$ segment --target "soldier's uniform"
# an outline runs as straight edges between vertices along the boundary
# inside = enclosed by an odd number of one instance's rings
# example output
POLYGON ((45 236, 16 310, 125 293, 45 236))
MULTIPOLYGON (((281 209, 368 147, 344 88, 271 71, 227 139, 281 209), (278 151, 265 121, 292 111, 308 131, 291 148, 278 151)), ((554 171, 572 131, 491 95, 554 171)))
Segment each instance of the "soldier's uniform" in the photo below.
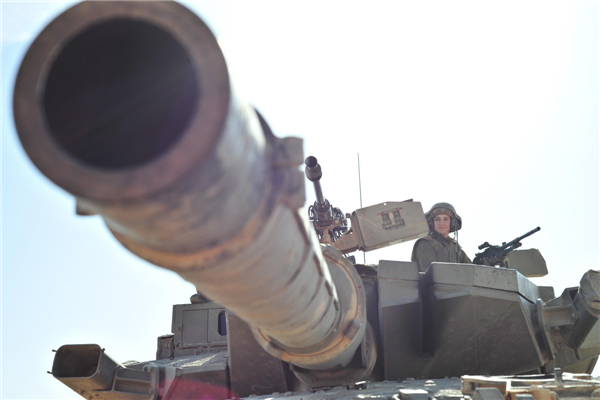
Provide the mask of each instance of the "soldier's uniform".
POLYGON ((448 203, 436 203, 426 214, 426 218, 429 225, 430 231, 428 236, 417 241, 413 248, 411 261, 418 263, 421 272, 425 272, 433 262, 468 263, 472 262, 454 239, 444 237, 434 230, 433 219, 437 214, 444 214, 451 217, 451 232, 455 232, 461 228, 462 224, 462 220, 455 210, 453 206, 448 203))
POLYGON ((428 236, 417 241, 413 248, 411 261, 418 263, 421 272, 425 272, 429 267, 432 262, 467 263, 473 262, 460 247, 453 238, 445 238, 436 232, 430 232, 428 236), (459 249, 457 258, 457 245, 459 249))

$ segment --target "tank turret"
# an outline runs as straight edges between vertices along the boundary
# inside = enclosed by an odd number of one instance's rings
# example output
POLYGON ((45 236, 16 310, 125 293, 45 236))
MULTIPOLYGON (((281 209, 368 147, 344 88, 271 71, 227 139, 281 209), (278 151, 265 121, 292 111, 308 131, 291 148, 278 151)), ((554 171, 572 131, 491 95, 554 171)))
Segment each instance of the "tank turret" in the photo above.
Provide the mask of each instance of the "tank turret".
POLYGON ((348 213, 351 225, 348 230, 345 216, 322 196, 315 157, 306 159, 307 173, 318 189, 312 227, 299 212, 305 202, 302 142, 299 138, 277 138, 263 117, 235 94, 223 53, 210 29, 192 12, 175 2, 84 2, 72 7, 49 24, 34 41, 24 59, 15 84, 14 116, 21 143, 34 164, 52 181, 75 197, 78 215, 100 215, 116 239, 131 252, 152 263, 175 272, 196 286, 199 293, 190 304, 174 306, 171 334, 158 337, 156 360, 119 364, 97 344, 65 345, 57 350, 52 374, 85 398, 175 399, 203 395, 218 398, 343 386, 355 389, 360 381, 487 374, 549 373, 560 367, 575 373, 590 372, 600 351, 598 332, 599 274, 592 270, 584 276, 581 288, 570 288, 556 299, 551 288, 536 286, 515 268, 434 263, 424 274, 411 262, 382 261, 375 266, 353 264, 344 254, 357 249, 367 251, 425 236, 428 228, 419 202, 387 202, 348 213))

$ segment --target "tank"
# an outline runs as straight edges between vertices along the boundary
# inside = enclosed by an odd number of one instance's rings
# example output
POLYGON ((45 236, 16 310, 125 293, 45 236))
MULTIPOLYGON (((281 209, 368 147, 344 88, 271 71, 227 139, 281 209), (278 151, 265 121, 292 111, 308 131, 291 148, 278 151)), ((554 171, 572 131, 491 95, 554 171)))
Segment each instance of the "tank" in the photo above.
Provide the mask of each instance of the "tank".
POLYGON ((418 400, 430 397, 516 398, 597 397, 600 383, 589 376, 600 353, 599 305, 600 301, 600 272, 591 270, 581 278, 581 284, 556 296, 552 288, 534 284, 527 276, 538 276, 546 264, 538 251, 515 251, 509 260, 510 269, 471 264, 434 263, 424 274, 409 261, 381 261, 375 265, 358 263, 346 255, 354 250, 369 251, 423 237, 429 232, 422 206, 418 201, 384 202, 345 214, 326 199, 320 184, 321 168, 315 156, 304 157, 301 138, 275 136, 265 118, 236 94, 222 50, 208 26, 186 7, 174 2, 83 2, 62 13, 41 32, 24 57, 15 85, 14 114, 19 137, 30 159, 44 175, 75 198, 77 215, 100 215, 112 235, 130 252, 191 282, 198 289, 188 304, 174 305, 170 334, 157 337, 156 359, 144 362, 118 362, 98 344, 67 344, 57 349, 51 374, 86 399, 154 399, 227 398, 255 396, 301 398, 395 398, 418 400), (316 201, 309 209, 310 223, 300 211, 306 201, 304 174, 315 185, 316 201))

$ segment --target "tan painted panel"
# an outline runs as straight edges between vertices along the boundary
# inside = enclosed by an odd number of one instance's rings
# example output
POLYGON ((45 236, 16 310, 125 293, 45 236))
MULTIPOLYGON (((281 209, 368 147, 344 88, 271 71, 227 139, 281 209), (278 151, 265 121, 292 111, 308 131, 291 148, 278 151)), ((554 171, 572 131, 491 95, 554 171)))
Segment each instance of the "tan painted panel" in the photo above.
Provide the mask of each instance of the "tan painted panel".
POLYGON ((539 250, 535 249, 528 249, 524 250, 516 250, 508 253, 509 267, 518 271, 526 277, 542 277, 548 274, 547 266, 545 261, 539 250))
POLYGON ((381 248, 426 236, 429 230, 426 221, 424 213, 420 202, 405 201, 407 202, 387 202, 356 210, 352 215, 352 227, 355 232, 359 233, 358 242, 361 250, 365 251, 369 251, 381 248))

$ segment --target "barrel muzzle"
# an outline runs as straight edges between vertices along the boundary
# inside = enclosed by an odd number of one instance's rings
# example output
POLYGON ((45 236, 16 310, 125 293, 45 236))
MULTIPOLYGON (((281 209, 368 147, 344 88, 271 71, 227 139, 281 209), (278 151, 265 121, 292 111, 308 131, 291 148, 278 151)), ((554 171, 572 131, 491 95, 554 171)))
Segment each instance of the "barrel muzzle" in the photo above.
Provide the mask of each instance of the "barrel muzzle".
MULTIPOLYGON (((263 118, 250 106, 238 98, 233 91, 225 59, 211 30, 193 13, 178 3, 158 1, 114 2, 89 1, 75 5, 51 22, 34 41, 23 60, 15 85, 14 116, 21 143, 32 161, 47 177, 76 198, 78 214, 100 214, 115 237, 133 253, 157 265, 175 271, 198 288, 204 295, 228 308, 254 327, 265 344, 307 369, 331 368, 349 363, 366 329, 365 305, 356 299, 362 288, 359 282, 353 296, 340 296, 314 233, 309 230, 297 212, 305 200, 302 173, 297 169, 303 160, 301 139, 291 138, 279 139, 273 136, 263 118)), ((75 373, 63 379, 83 379, 92 359, 103 356, 95 347, 80 352, 75 373)), ((335 267, 341 281, 355 283, 357 274, 335 267)), ((70 375, 70 369, 58 363, 57 375, 70 375)))
POLYGON ((306 164, 305 170, 306 176, 311 182, 315 182, 320 180, 322 176, 322 172, 321 167, 317 160, 315 156, 310 156, 305 159, 305 166, 306 164))

